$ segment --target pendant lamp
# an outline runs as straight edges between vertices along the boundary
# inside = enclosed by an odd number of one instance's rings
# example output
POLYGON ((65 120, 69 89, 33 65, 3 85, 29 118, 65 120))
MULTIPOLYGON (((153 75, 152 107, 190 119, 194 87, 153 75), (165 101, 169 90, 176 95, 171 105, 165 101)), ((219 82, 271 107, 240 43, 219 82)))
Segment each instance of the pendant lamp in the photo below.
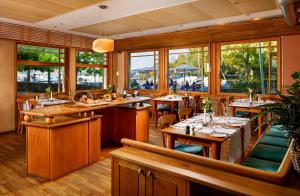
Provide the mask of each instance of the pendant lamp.
POLYGON ((114 51, 114 40, 106 38, 100 38, 98 39, 97 39, 93 41, 93 45, 92 47, 93 51, 101 53, 110 52, 114 51))
POLYGON ((110 39, 106 37, 106 32, 104 38, 101 38, 101 23, 100 25, 100 38, 93 41, 93 45, 92 47, 93 51, 101 53, 110 52, 114 51, 114 40, 110 39))

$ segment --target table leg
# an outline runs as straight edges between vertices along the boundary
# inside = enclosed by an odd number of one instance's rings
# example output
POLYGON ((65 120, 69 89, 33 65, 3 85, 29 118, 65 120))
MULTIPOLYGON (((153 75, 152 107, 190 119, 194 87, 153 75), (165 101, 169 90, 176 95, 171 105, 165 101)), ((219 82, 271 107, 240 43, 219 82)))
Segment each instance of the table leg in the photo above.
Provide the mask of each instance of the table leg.
POLYGON ((157 110, 157 101, 155 100, 153 100, 153 105, 154 109, 153 107, 153 113, 155 120, 155 127, 157 127, 157 115, 158 117, 157 110))
POLYGON ((258 132, 258 137, 260 138, 262 134, 262 125, 261 127, 262 121, 262 116, 260 116, 262 115, 258 116, 258 127, 259 125, 258 132))
POLYGON ((245 152, 244 145, 244 126, 242 126, 240 127, 241 137, 241 143, 242 155, 242 159, 244 159, 244 150, 245 152))
POLYGON ((171 135, 173 134, 166 134, 167 138, 166 137, 167 141, 166 147, 170 149, 174 149, 175 144, 175 140, 173 136, 171 135))
POLYGON ((174 114, 174 102, 171 102, 170 105, 170 113, 173 114, 174 114))
POLYGON ((235 117, 235 107, 230 107, 230 111, 233 117, 235 117))
POLYGON ((214 144, 213 142, 211 146, 212 150, 212 158, 215 159, 220 160, 221 151, 221 147, 220 143, 218 143, 214 142, 214 144))

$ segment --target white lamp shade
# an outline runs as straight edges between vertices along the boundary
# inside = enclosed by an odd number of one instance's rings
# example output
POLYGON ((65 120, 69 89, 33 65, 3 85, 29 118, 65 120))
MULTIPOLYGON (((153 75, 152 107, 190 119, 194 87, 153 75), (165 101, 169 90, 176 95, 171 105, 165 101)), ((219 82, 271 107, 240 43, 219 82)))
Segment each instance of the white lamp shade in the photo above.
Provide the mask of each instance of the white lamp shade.
POLYGON ((97 39, 93 41, 93 48, 92 46, 93 51, 101 53, 114 51, 114 40, 110 39, 102 38, 98 39, 97 39))

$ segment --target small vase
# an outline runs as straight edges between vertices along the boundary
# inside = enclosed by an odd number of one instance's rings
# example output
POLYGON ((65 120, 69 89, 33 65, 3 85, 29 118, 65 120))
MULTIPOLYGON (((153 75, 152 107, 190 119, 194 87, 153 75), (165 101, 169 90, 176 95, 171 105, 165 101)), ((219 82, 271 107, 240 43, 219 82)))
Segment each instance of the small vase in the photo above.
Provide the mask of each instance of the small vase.
POLYGON ((206 110, 204 108, 204 114, 203 125, 206 126, 207 125, 206 120, 206 110))

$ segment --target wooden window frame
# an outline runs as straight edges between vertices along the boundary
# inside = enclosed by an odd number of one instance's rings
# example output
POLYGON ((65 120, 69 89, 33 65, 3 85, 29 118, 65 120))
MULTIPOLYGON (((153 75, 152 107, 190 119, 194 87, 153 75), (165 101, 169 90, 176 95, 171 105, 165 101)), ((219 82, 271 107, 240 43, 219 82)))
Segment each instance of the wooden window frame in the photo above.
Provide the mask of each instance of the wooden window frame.
MULTIPOLYGON (((17 90, 17 68, 19 65, 36 66, 53 66, 64 67, 64 76, 63 74, 64 82, 64 92, 54 92, 55 95, 58 94, 66 95, 68 90, 67 87, 68 87, 67 82, 67 70, 66 72, 67 64, 67 59, 66 48, 64 47, 55 46, 43 44, 34 44, 23 42, 15 42, 15 67, 15 72, 16 80, 15 78, 16 83, 15 84, 17 90), (19 44, 22 45, 35 46, 39 47, 52 48, 59 49, 59 50, 63 49, 64 51, 64 63, 58 62, 57 63, 51 62, 43 62, 27 60, 18 60, 17 53, 17 47, 19 44)), ((17 97, 30 97, 35 96, 40 94, 40 92, 32 92, 23 94, 19 94, 16 92, 17 97)), ((59 52, 59 62, 60 60, 60 50, 59 52)))
MULTIPOLYGON (((234 96, 243 97, 247 95, 244 93, 235 93, 221 92, 220 85, 221 80, 220 75, 221 55, 221 47, 222 45, 231 44, 237 44, 259 42, 277 41, 277 81, 276 88, 277 86, 277 91, 281 92, 281 66, 282 68, 281 61, 281 41, 280 37, 272 37, 268 38, 250 39, 245 40, 233 41, 224 42, 216 43, 216 53, 215 57, 216 63, 216 71, 214 75, 216 79, 215 87, 216 89, 217 96, 234 96)), ((271 94, 270 93, 270 68, 270 64, 269 62, 268 71, 268 93, 266 94, 257 94, 259 95, 267 97, 274 97, 277 95, 271 94)))
MULTIPOLYGON (((109 69, 112 67, 111 64, 111 55, 110 53, 106 53, 107 62, 106 66, 105 64, 90 64, 78 63, 76 62, 76 58, 77 52, 81 51, 82 52, 96 52, 90 49, 86 49, 76 48, 75 53, 75 72, 77 67, 82 68, 106 68, 107 70, 106 83, 108 87, 110 79, 111 78, 109 78, 111 70, 109 69)), ((80 91, 97 92, 101 91, 100 92, 105 90, 104 85, 103 83, 103 89, 93 89, 81 90, 77 90, 77 77, 76 72, 75 74, 75 87, 76 91, 80 91)), ((103 82, 104 84, 104 81, 103 82)))
MULTIPOLYGON (((213 59, 212 57, 212 53, 211 48, 212 50, 211 44, 207 43, 208 44, 202 44, 190 45, 171 47, 165 48, 165 74, 167 78, 167 82, 164 87, 165 90, 169 90, 168 84, 169 72, 169 50, 180 49, 198 48, 202 47, 208 47, 208 61, 207 61, 210 65, 210 72, 208 72, 208 90, 207 92, 201 91, 203 92, 195 91, 187 91, 191 96, 192 95, 200 94, 205 96, 209 96, 211 93, 211 83, 212 69, 213 65, 211 60, 213 59)), ((180 90, 177 91, 181 94, 182 94, 186 91, 180 90)), ((204 67, 203 68, 204 70, 204 67)))
POLYGON ((125 89, 126 87, 129 91, 133 91, 133 89, 129 87, 129 82, 128 78, 129 74, 129 54, 131 53, 150 52, 154 51, 153 52, 157 51, 158 53, 158 76, 157 89, 137 89, 143 94, 145 94, 153 92, 154 93, 163 90, 162 85, 161 77, 163 69, 162 56, 164 53, 162 49, 156 48, 158 49, 150 49, 136 50, 126 51, 125 54, 125 89))

